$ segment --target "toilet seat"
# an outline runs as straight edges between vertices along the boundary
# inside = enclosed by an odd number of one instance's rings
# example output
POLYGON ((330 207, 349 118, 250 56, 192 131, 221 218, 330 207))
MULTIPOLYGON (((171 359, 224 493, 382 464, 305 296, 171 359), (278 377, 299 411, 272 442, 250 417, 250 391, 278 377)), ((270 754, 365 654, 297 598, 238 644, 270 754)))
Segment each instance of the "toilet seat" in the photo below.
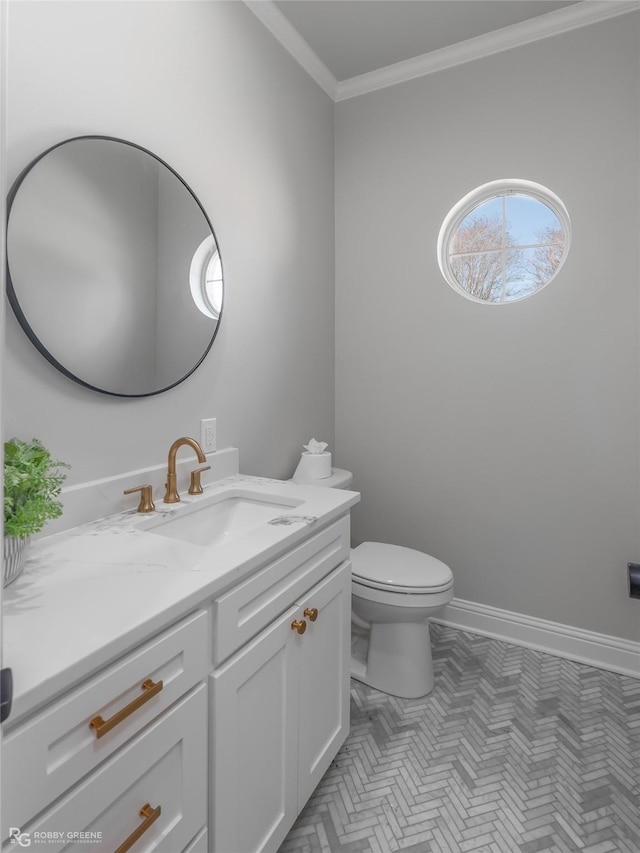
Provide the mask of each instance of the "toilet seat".
POLYGON ((453 574, 448 566, 434 557, 407 547, 373 542, 366 542, 351 550, 352 574, 353 583, 383 592, 410 595, 437 594, 451 589, 453 582, 453 574))

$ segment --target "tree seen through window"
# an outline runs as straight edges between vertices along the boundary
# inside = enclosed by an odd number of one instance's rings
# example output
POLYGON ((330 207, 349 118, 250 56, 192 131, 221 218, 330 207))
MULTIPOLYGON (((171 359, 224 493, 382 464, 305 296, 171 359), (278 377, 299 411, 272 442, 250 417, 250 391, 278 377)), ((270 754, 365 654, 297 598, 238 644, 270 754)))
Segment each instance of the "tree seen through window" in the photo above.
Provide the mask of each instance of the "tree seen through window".
POLYGON ((565 249, 566 237, 558 216, 545 204, 534 197, 512 193, 496 196, 477 205, 463 219, 452 235, 449 244, 449 267, 458 285, 475 299, 495 303, 515 301, 530 295, 545 285, 553 276, 561 263, 565 249))

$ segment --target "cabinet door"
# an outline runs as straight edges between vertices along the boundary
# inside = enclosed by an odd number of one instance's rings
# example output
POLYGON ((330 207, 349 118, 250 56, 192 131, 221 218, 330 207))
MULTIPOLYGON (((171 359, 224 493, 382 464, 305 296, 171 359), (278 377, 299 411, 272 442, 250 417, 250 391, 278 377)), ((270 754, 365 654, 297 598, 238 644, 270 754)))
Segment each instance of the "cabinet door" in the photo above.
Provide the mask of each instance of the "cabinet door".
POLYGON ((313 589, 299 604, 295 618, 307 620, 306 632, 301 638, 299 661, 299 742, 298 811, 300 811, 326 771, 348 734, 350 715, 350 640, 351 564, 346 562, 313 589), (303 615, 306 609, 312 616, 317 609, 317 617, 313 622, 309 615, 303 615))
POLYGON ((213 853, 275 853, 297 815, 298 674, 296 660, 301 642, 306 638, 292 630, 291 625, 296 610, 292 608, 210 676, 213 708, 211 749, 210 842, 213 853))

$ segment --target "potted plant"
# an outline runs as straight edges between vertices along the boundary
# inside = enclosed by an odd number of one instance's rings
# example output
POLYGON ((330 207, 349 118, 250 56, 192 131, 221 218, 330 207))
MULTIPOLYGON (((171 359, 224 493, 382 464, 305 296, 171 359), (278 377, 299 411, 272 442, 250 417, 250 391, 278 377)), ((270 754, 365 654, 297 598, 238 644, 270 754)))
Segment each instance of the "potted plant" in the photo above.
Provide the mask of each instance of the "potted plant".
POLYGON ((70 467, 65 463, 53 460, 49 452, 37 438, 27 442, 14 438, 4 444, 4 559, 3 586, 6 586, 18 577, 22 570, 31 535, 42 530, 48 520, 59 517, 62 513, 62 504, 57 500, 66 474, 58 469, 70 467))

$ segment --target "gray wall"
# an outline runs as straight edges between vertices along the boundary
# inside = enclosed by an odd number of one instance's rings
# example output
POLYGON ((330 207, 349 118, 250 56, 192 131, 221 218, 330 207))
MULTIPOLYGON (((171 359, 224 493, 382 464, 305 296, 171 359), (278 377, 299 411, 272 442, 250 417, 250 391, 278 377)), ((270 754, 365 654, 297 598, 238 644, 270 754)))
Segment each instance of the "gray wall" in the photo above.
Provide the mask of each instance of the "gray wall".
MULTIPOLYGON (((613 20, 337 105, 336 464, 352 468, 365 498, 354 514, 354 536, 421 547, 452 565, 459 597, 624 637, 638 639, 638 605, 626 599, 625 561, 639 558, 638 453, 638 48, 635 15, 613 20), (558 193, 568 206, 575 227, 571 254, 557 281, 530 300, 493 310, 458 297, 441 279, 434 252, 438 229, 449 208, 472 187, 506 175, 539 181, 558 193)), ((334 297, 333 105, 241 2, 178 2, 11 3, 9 18, 9 74, 5 170, 8 183, 43 149, 71 135, 96 133, 122 137, 143 145, 170 163, 194 189, 214 223, 225 267, 227 293, 221 331, 202 367, 179 388, 147 400, 122 400, 96 395, 66 380, 40 357, 7 310, 3 379, 3 435, 38 436, 72 466, 69 482, 80 482, 160 462, 174 437, 198 433, 200 417, 217 416, 219 446, 239 445, 243 471, 287 477, 298 462, 300 445, 312 436, 333 443, 334 297)))
POLYGON ((334 245, 333 104, 241 2, 34 2, 9 4, 9 34, 6 177, 9 185, 32 158, 55 142, 81 134, 106 134, 136 142, 166 160, 192 187, 213 223, 221 248, 227 287, 222 327, 202 367, 183 384, 161 396, 139 400, 114 399, 85 390, 55 371, 28 342, 9 308, 6 318, 6 345, 3 363, 3 436, 39 437, 56 456, 72 464, 68 483, 81 482, 161 462, 176 436, 198 434, 202 417, 217 417, 219 446, 239 446, 243 471, 269 476, 289 476, 298 461, 302 444, 312 436, 334 443, 334 245))
POLYGON ((428 551, 453 567, 457 597, 624 638, 640 638, 638 603, 626 598, 626 561, 640 559, 639 508, 638 23, 636 13, 340 103, 336 113, 336 462, 353 470, 364 500, 354 511, 354 537, 404 544, 428 551), (470 189, 502 177, 526 178, 548 186, 564 200, 573 222, 573 242, 567 262, 555 281, 531 299, 496 308, 475 304, 456 294, 440 276, 434 248, 446 212, 470 189))

